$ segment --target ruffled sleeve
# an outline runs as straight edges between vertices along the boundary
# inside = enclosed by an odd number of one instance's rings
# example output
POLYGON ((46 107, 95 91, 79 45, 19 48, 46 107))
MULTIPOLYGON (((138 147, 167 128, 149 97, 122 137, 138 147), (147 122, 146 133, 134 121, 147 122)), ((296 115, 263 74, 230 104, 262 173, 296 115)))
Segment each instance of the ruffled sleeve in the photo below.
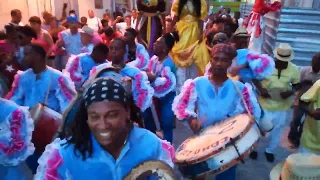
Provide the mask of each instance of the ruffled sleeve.
POLYGON ((179 120, 184 120, 189 118, 193 118, 197 117, 197 115, 195 111, 195 107, 197 99, 197 92, 195 86, 195 82, 191 79, 190 79, 186 81, 181 89, 182 89, 180 94, 177 96, 176 96, 172 105, 172 109, 174 113, 179 120))
POLYGON ((35 148, 31 141, 32 133, 34 129, 33 121, 27 109, 20 107, 10 114, 5 120, 1 121, 0 126, 0 165, 9 166, 15 166, 22 162, 26 160, 26 158, 33 154, 35 148))
POLYGON ((133 96, 135 103, 141 110, 141 111, 145 111, 150 106, 152 102, 152 98, 154 94, 154 90, 151 86, 147 76, 146 72, 142 71, 138 73, 133 77, 132 86, 133 92, 133 96))
POLYGON ((80 60, 80 56, 71 56, 68 60, 66 67, 65 71, 64 69, 64 74, 69 77, 70 77, 73 82, 75 83, 76 87, 81 87, 82 83, 83 83, 84 79, 82 75, 82 69, 80 60))
POLYGON ((73 99, 76 95, 76 92, 75 87, 72 81, 68 78, 64 76, 60 76, 58 79, 58 85, 56 89, 55 90, 55 94, 59 101, 60 109, 60 113, 63 113, 73 99))
POLYGON ((174 164, 173 161, 175 153, 174 147, 168 142, 169 141, 159 139, 161 142, 161 147, 159 148, 160 150, 158 159, 162 161, 169 165, 173 168, 174 168, 174 164))
POLYGON ((175 90, 176 86, 176 79, 175 74, 171 71, 170 67, 164 67, 161 73, 161 76, 157 78, 156 78, 155 82, 153 82, 152 86, 153 86, 155 93, 154 91, 154 96, 159 98, 163 97, 167 94, 175 90))
POLYGON ((207 76, 211 74, 210 70, 211 66, 210 62, 206 65, 205 70, 205 74, 203 75, 207 76))
POLYGON ((139 46, 139 50, 138 48, 136 55, 136 59, 133 61, 128 63, 128 65, 134 66, 135 67, 141 70, 146 70, 148 66, 149 59, 150 59, 149 55, 147 51, 143 46, 139 46))
POLYGON ((14 78, 14 79, 11 90, 6 96, 5 99, 7 99, 13 101, 19 105, 23 105, 24 101, 24 94, 21 83, 21 77, 23 72, 22 71, 18 71, 14 78))
MULTIPOLYGON (((247 105, 250 112, 252 114, 256 121, 259 121, 260 119, 261 113, 261 109, 259 104, 250 84, 246 83, 241 91, 246 104, 247 105)), ((241 103, 245 110, 246 110, 245 106, 243 102, 244 101, 240 101, 243 103, 241 103)))
POLYGON ((173 4, 172 5, 171 11, 173 12, 175 16, 178 16, 178 12, 179 0, 175 0, 173 4))
POLYGON ((246 57, 246 58, 248 62, 249 66, 253 73, 253 76, 257 79, 264 79, 269 76, 274 72, 275 67, 275 63, 273 58, 265 54, 259 54, 251 52, 250 51, 246 57))
POLYGON ((66 166, 65 168, 64 160, 59 151, 61 146, 61 145, 65 142, 59 139, 55 139, 51 144, 47 145, 45 150, 41 157, 40 157, 38 161, 39 165, 37 169, 37 172, 34 178, 34 180, 66 180, 71 179, 67 177, 68 172, 66 166))
POLYGON ((204 19, 208 16, 208 12, 207 3, 205 0, 201 0, 201 10, 200 19, 202 20, 206 20, 204 19))

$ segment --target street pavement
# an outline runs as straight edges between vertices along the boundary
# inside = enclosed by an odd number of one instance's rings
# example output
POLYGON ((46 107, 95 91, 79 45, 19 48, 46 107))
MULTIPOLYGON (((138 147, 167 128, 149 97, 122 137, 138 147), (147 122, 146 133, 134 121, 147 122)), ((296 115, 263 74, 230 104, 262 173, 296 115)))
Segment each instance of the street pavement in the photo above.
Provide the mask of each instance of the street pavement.
MULTIPOLYGON (((287 135, 289 130, 289 126, 286 127, 282 136, 280 146, 276 149, 275 154, 275 162, 271 163, 267 162, 265 157, 264 152, 267 142, 268 142, 266 138, 262 138, 259 140, 259 144, 256 150, 258 151, 258 160, 245 159, 245 164, 239 164, 237 170, 237 180, 269 180, 269 174, 272 168, 278 163, 286 159, 288 155, 296 151, 289 148, 289 144, 287 140, 287 135)), ((186 139, 192 135, 192 132, 186 124, 177 121, 177 126, 174 132, 174 143, 175 149, 186 139)), ((176 167, 175 170, 178 175, 178 180, 186 180, 186 178, 183 178, 176 167)), ((214 177, 208 177, 207 180, 214 180, 214 177)), ((290 114, 287 125, 288 124, 292 117, 290 114)))

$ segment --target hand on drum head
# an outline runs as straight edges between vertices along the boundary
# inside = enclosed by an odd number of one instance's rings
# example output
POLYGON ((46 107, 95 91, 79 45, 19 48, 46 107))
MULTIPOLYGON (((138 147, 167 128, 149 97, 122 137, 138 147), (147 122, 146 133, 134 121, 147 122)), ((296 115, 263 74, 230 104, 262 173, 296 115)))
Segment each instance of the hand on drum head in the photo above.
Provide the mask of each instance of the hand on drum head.
POLYGON ((189 126, 192 130, 194 133, 200 132, 199 131, 201 127, 200 123, 199 122, 196 118, 191 118, 193 119, 189 119, 188 122, 189 126))

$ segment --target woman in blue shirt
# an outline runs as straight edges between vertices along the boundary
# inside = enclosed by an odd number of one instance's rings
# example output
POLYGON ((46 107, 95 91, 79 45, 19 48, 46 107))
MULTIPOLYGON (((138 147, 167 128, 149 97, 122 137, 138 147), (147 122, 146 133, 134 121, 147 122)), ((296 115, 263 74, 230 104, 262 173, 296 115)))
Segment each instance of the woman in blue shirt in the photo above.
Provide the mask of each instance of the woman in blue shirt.
POLYGON ((127 93, 121 83, 107 77, 103 78, 99 78, 91 83, 86 89, 79 109, 70 130, 70 136, 64 140, 56 139, 54 142, 47 146, 45 151, 39 161, 39 165, 35 179, 46 179, 49 177, 53 179, 74 179, 81 180, 89 179, 93 180, 97 179, 121 180, 136 166, 141 163, 148 160, 161 160, 172 165, 171 154, 168 149, 168 143, 161 140, 155 135, 148 131, 134 126, 131 120, 127 93))

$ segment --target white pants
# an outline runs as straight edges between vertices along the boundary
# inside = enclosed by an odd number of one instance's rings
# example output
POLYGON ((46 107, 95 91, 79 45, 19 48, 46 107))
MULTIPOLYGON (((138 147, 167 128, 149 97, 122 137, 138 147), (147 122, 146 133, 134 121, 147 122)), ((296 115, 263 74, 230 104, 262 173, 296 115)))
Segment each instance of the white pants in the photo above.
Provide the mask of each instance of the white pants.
POLYGON ((181 88, 184 84, 185 81, 189 79, 193 79, 199 76, 197 67, 194 63, 188 67, 183 67, 185 68, 179 67, 177 69, 177 73, 176 71, 177 76, 177 80, 176 89, 177 94, 180 94, 181 88))
POLYGON ((320 155, 320 153, 314 153, 308 150, 301 145, 300 145, 299 149, 299 153, 308 154, 313 154, 320 155))
POLYGON ((282 111, 270 111, 264 110, 264 118, 268 118, 273 124, 274 125, 273 129, 270 133, 269 137, 269 141, 265 151, 268 153, 273 153, 275 149, 276 149, 280 142, 283 131, 284 128, 287 122, 288 110, 282 111))

